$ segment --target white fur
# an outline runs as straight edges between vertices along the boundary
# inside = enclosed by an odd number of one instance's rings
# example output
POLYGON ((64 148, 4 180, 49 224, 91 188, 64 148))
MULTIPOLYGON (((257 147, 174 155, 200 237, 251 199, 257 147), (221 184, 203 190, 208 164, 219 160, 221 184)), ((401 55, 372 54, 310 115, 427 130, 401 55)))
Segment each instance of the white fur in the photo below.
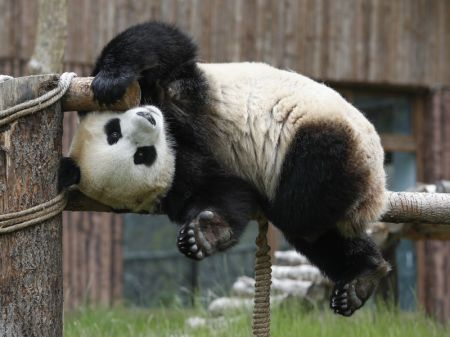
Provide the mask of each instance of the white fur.
POLYGON ((163 197, 172 183, 174 172, 175 155, 164 127, 164 122, 161 111, 155 107, 146 106, 129 110, 125 113, 107 112, 94 112, 81 119, 80 123, 72 142, 70 155, 80 166, 81 178, 78 188, 86 195, 105 204, 117 209, 129 209, 135 211, 150 211, 158 200, 163 197), (154 145, 158 153, 156 160, 151 166, 134 164, 134 155, 138 147, 154 145), (122 136, 116 144, 109 145, 104 130, 105 125, 111 118, 120 118, 122 136), (149 111, 156 122, 156 127, 136 113, 144 109, 149 111))
POLYGON ((352 208, 352 215, 358 223, 376 219, 383 210, 385 203, 384 189, 385 185, 385 176, 383 166, 384 156, 379 137, 371 123, 355 108, 332 89, 297 73, 277 69, 263 63, 226 63, 222 64, 198 64, 205 74, 210 88, 211 100, 214 106, 210 114, 211 122, 214 126, 210 131, 215 134, 211 139, 211 147, 221 163, 233 173, 252 182, 265 195, 272 199, 275 194, 284 158, 295 135, 302 125, 311 122, 327 122, 348 126, 357 147, 352 162, 357 162, 369 171, 367 196, 372 197, 372 203, 364 203, 365 199, 358 200, 352 208))

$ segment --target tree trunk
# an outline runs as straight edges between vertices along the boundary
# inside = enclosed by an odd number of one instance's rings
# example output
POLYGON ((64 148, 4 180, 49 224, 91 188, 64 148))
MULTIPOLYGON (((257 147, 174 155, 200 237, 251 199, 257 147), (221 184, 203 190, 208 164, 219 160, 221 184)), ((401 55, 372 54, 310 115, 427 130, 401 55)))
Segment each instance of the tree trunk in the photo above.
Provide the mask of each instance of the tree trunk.
POLYGON ((39 12, 36 42, 34 52, 28 64, 28 67, 31 74, 53 73, 61 73, 63 69, 63 60, 67 36, 67 0, 40 0, 38 10, 39 12))
MULTIPOLYGON (((10 234, 0 235, 0 337, 62 336, 62 306, 63 302, 62 277, 62 251, 61 214, 42 223, 10 234)), ((57 195, 56 184, 58 163, 61 153, 62 125, 62 114, 59 102, 49 108, 18 120, 0 130, 0 214, 23 210, 51 199, 57 195)), ((0 83, 0 110, 33 98, 41 94, 41 83, 54 77, 52 75, 19 78, 0 83)))

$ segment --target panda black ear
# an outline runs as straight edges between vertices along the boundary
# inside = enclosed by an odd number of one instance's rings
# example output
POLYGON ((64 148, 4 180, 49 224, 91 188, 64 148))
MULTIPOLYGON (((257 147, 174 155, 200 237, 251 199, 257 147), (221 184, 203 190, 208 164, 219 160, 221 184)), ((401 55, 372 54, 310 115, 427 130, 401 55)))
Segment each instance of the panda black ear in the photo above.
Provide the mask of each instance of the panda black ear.
POLYGON ((58 191, 61 193, 62 189, 70 187, 71 185, 78 184, 80 181, 81 174, 80 169, 76 162, 72 158, 68 157, 61 157, 58 172, 58 191))

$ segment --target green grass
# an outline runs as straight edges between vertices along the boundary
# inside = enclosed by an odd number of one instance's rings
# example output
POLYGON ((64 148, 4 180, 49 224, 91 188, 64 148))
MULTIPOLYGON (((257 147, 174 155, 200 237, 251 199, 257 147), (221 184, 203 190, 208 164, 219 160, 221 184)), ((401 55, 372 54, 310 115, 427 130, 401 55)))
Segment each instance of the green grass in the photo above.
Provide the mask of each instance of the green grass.
MULTIPOLYGON (((119 307, 112 309, 98 309, 85 308, 65 315, 65 337, 189 337, 251 337, 251 315, 247 313, 235 313, 225 318, 224 322, 218 322, 209 317, 212 327, 191 328, 185 327, 185 321, 188 317, 197 316, 208 317, 206 312, 201 309, 140 309, 119 307)), ((390 337, 445 337, 450 336, 450 328, 440 324, 421 313, 408 313, 393 309, 364 309, 349 318, 340 317, 327 310, 317 310, 307 311, 294 304, 288 304, 272 310, 272 337, 390 337)))

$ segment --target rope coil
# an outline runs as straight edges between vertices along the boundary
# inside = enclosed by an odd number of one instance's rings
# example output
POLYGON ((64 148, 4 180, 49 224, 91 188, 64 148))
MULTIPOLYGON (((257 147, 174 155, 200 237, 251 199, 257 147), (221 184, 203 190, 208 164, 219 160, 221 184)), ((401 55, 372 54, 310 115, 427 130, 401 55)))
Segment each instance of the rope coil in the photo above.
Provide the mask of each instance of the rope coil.
MULTIPOLYGON (((24 210, 0 215, 0 235, 13 232, 42 222, 51 218, 57 215, 63 211, 67 203, 67 194, 62 192, 51 200, 24 210)), ((42 95, 38 97, 6 109, 0 111, 0 127, 13 122, 22 117, 24 117, 47 108, 56 102, 66 93, 70 86, 72 79, 77 75, 74 73, 62 73, 56 87, 42 95)))
POLYGON ((66 92, 70 86, 72 79, 77 75, 74 73, 62 73, 59 78, 58 85, 53 89, 47 92, 43 95, 31 100, 26 101, 22 103, 6 109, 0 111, 0 126, 2 126, 11 123, 19 118, 29 115, 42 110, 53 104, 61 98, 66 92))
POLYGON ((269 254, 270 248, 267 241, 268 222, 265 218, 258 221, 259 227, 259 232, 256 241, 257 249, 255 267, 255 286, 254 305, 252 323, 253 336, 258 337, 270 337, 270 298, 271 276, 271 258, 269 254))
POLYGON ((59 194, 54 198, 46 202, 27 209, 22 211, 0 215, 0 235, 13 232, 42 222, 51 218, 63 211, 67 203, 67 194, 64 192, 59 194))

